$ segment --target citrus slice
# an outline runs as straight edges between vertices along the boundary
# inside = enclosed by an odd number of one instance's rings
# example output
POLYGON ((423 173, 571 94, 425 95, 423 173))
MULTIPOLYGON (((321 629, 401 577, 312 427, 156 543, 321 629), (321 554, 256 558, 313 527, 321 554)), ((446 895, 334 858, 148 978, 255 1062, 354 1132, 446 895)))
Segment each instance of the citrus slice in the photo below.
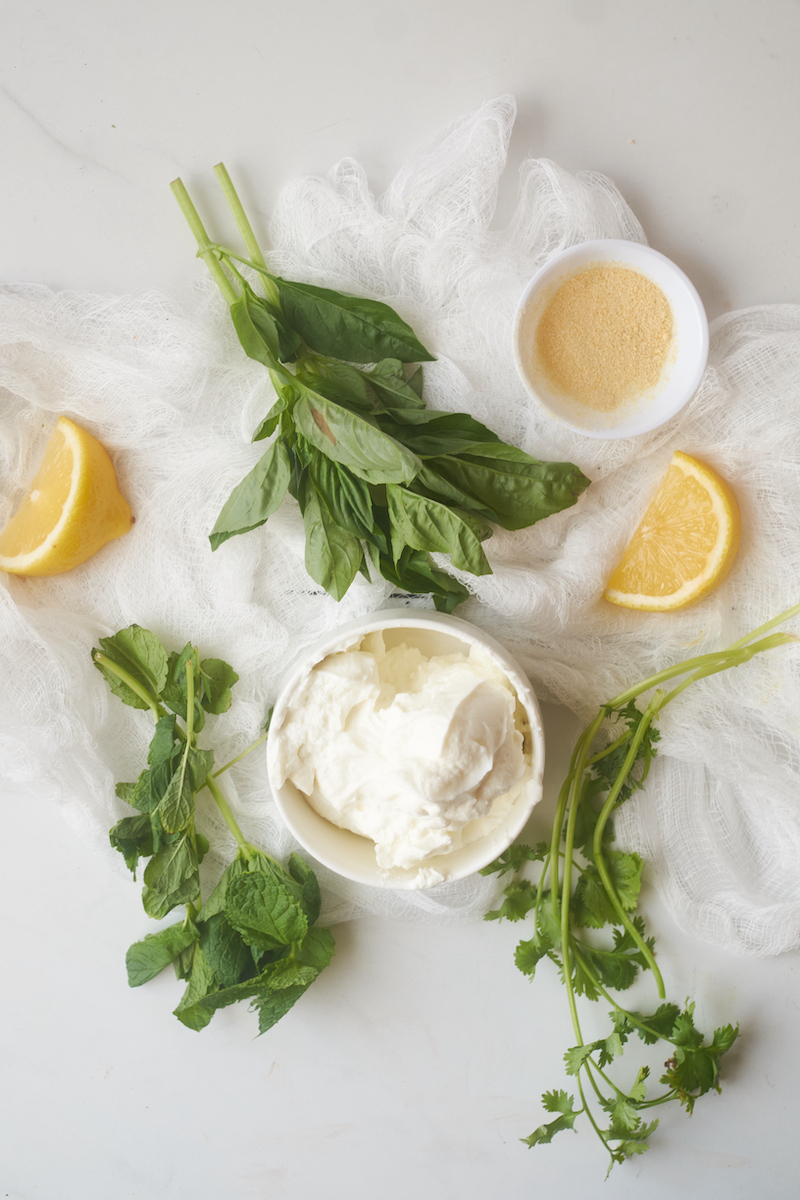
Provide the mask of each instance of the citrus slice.
POLYGON ((603 596, 612 603, 641 610, 666 611, 683 607, 699 599, 724 579, 733 564, 740 538, 740 514, 736 500, 728 484, 709 466, 681 452, 676 452, 657 493, 609 580, 603 596))
POLYGON ((65 417, 59 417, 55 430, 46 447, 42 463, 27 496, 0 535, 0 570, 19 575, 52 575, 62 573, 83 562, 109 541, 128 532, 133 522, 129 505, 120 493, 114 468, 108 453, 92 435, 65 417))

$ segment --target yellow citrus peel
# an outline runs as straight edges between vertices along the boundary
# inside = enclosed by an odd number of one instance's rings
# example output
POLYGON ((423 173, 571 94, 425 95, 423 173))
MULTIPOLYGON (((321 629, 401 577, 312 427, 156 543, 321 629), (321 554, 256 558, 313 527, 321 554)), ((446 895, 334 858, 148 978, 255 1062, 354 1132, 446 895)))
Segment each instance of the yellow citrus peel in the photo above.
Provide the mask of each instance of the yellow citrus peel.
POLYGON ((133 523, 130 507, 120 492, 114 467, 106 450, 92 435, 67 418, 60 416, 30 491, 0 535, 0 570, 24 576, 55 575, 66 571, 85 561, 109 541, 128 532, 133 523))
POLYGON ((712 468, 682 452, 675 452, 659 489, 608 582, 604 595, 612 603, 640 610, 667 611, 681 608, 698 600, 721 582, 729 572, 738 549, 741 524, 738 504, 729 486, 712 468))

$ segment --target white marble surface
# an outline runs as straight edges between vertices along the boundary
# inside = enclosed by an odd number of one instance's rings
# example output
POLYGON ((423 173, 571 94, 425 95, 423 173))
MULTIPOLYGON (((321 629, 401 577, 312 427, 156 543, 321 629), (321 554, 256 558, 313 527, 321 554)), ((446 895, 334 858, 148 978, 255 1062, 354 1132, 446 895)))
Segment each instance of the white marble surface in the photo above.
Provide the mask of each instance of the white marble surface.
MULTIPOLYGON (((267 0, 142 0, 136 5, 46 0, 35 5, 5 5, 0 53, 2 279, 114 293, 152 287, 184 291, 199 270, 167 184, 179 173, 199 196, 210 192, 210 167, 221 158, 241 180, 248 209, 265 215, 283 182, 300 173, 322 172, 344 155, 361 159, 379 191, 406 156, 451 119, 502 92, 516 95, 520 110, 498 219, 514 205, 515 165, 529 152, 611 175, 635 210, 653 245, 676 259, 697 283, 711 316, 753 304, 800 300, 797 198, 800 193, 800 5, 794 0, 579 0, 310 1, 294 6, 267 0)), ((124 984, 123 950, 144 931, 135 889, 124 875, 110 873, 41 796, 4 797, 2 1052, 0 1195, 19 1200, 112 1200, 161 1196, 273 1200, 529 1196, 544 1189, 570 1199, 599 1190, 606 1163, 587 1131, 529 1151, 517 1141, 542 1120, 539 1094, 564 1085, 561 1055, 571 1036, 561 986, 545 974, 531 986, 512 966, 516 929, 482 924, 448 928, 365 921, 337 930, 338 956, 301 1004, 268 1036, 254 1041, 254 1017, 229 1008, 198 1036, 170 1017, 179 987, 167 974, 137 992, 124 984)), ((612 1197, 796 1197, 795 1081, 800 1070, 797 954, 767 961, 735 959, 680 934, 651 894, 646 900, 672 996, 694 995, 705 1024, 740 1019, 744 1032, 721 1095, 702 1100, 693 1118, 667 1112, 648 1156, 615 1170, 602 1194, 612 1197)), ((570 735, 570 720, 553 708, 546 713, 553 784, 570 735)))

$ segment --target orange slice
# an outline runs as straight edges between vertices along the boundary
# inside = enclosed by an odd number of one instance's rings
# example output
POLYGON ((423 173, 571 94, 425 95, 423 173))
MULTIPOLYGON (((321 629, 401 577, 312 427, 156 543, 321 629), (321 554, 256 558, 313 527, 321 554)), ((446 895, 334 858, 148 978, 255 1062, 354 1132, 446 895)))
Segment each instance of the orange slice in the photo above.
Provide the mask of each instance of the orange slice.
POLYGON ((609 580, 603 596, 612 603, 641 610, 666 611, 681 608, 699 599, 723 580, 733 564, 740 540, 740 513, 735 497, 727 483, 709 466, 681 452, 676 452, 657 493, 609 580))
POLYGON ((114 468, 108 453, 92 435, 65 417, 60 417, 30 491, 0 535, 0 570, 19 575, 52 575, 62 573, 83 562, 109 541, 128 532, 133 522, 129 505, 120 493, 114 468))

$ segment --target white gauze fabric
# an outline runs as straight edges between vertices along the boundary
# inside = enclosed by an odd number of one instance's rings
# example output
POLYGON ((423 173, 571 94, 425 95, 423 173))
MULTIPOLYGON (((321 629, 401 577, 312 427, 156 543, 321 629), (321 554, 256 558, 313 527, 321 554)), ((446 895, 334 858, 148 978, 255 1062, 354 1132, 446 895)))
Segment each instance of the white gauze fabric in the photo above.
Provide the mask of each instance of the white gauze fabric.
MULTIPOLYGON (((521 288, 537 267, 563 247, 601 236, 645 240, 641 227, 610 180, 593 173, 569 174, 551 162, 530 158, 522 165, 518 208, 507 229, 491 228, 515 109, 505 96, 460 119, 401 170, 383 197, 374 198, 359 164, 345 160, 325 178, 301 179, 284 189, 265 240, 273 269, 286 276, 374 297, 395 307, 438 358, 424 369, 430 406, 469 412, 540 459, 575 461, 594 482, 575 507, 522 532, 499 532, 485 545, 494 575, 460 576, 473 595, 458 613, 494 634, 516 655, 544 700, 560 701, 584 719, 622 688, 679 659, 727 644, 800 599, 800 306, 757 308, 728 315, 714 324, 709 366, 698 395, 679 417, 651 435, 611 443, 582 438, 547 421, 528 400, 516 375, 511 350, 512 319, 521 288), (737 565, 726 583, 696 607, 664 616, 629 612, 601 601, 602 586, 677 448, 704 459, 728 478, 741 503, 744 533, 737 565)), ((248 439, 273 399, 264 368, 244 357, 214 284, 203 280, 189 295, 97 296, 21 286, 0 289, 0 523, 29 484, 58 413, 74 417, 107 444, 136 517, 134 529, 75 571, 50 579, 3 578, 0 588, 0 764, 5 794, 57 801, 81 835, 93 838, 120 872, 125 866, 107 845, 107 830, 126 810, 114 795, 114 781, 137 777, 151 732, 149 716, 122 706, 90 663, 96 640, 133 621, 152 629, 173 649, 192 639, 202 654, 223 657, 241 674, 230 712, 207 723, 204 740, 225 763, 256 737, 282 677, 305 647, 341 622, 387 605, 389 586, 357 579, 340 605, 312 585, 304 570, 302 521, 290 499, 263 528, 210 551, 207 536, 229 491, 264 452, 248 439)), ((619 841, 641 852, 678 923, 689 932, 739 951, 774 953, 800 944, 800 668, 792 647, 695 686, 663 714, 661 748, 646 787, 618 816, 619 841)), ((320 869, 327 922, 369 913, 417 919, 465 920, 490 908, 498 885, 480 877, 415 894, 360 887, 320 869)), ((294 846, 273 810, 260 749, 223 777, 230 802, 250 839, 282 856, 294 846)), ((235 847, 207 797, 199 815, 219 853, 204 864, 209 881, 235 847)))

